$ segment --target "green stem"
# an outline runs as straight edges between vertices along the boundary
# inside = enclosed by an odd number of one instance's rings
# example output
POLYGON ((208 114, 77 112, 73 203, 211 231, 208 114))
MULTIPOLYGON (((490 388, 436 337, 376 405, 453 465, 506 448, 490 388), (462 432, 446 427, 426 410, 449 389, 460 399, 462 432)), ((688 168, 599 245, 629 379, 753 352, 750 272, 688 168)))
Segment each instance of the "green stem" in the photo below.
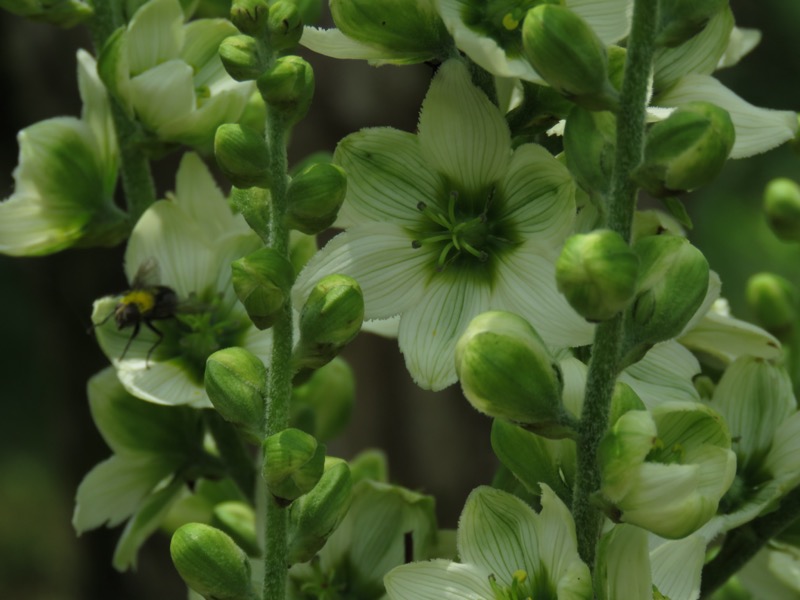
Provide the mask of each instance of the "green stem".
POLYGON ((720 550, 714 559, 703 567, 701 581, 701 598, 707 598, 741 568, 773 538, 779 534, 800 517, 800 487, 792 490, 782 501, 778 510, 756 519, 728 533, 720 550))
MULTIPOLYGON (((141 215, 156 199, 156 191, 150 167, 149 159, 138 143, 142 137, 140 126, 136 120, 128 116, 116 100, 109 94, 112 118, 120 154, 120 171, 126 204, 131 223, 135 224, 141 215)), ((96 0, 93 4, 95 14, 89 26, 95 51, 98 55, 109 36, 119 27, 124 25, 122 14, 122 3, 118 0, 96 0)))
MULTIPOLYGON (((268 393, 265 416, 266 427, 265 436, 268 437, 283 430, 288 426, 290 401, 292 392, 292 374, 291 359, 293 343, 292 303, 288 299, 281 315, 272 328, 273 345, 268 380, 268 393)), ((270 150, 271 198, 270 246, 288 258, 289 240, 289 231, 285 224, 285 217, 287 206, 287 171, 286 136, 289 125, 274 111, 269 111, 266 130, 266 140, 270 150)), ((279 505, 267 490, 265 529, 266 546, 264 560, 265 568, 263 594, 264 600, 284 600, 288 570, 287 519, 286 507, 279 505)))
MULTIPOLYGON (((600 488, 600 473, 596 457, 600 441, 608 426, 609 409, 619 367, 619 358, 623 327, 623 314, 597 326, 587 378, 586 394, 582 411, 577 448, 577 475, 572 507, 575 520, 580 557, 590 566, 594 564, 596 546, 602 526, 602 513, 592 504, 592 495, 600 488)), ((636 0, 628 45, 624 76, 617 119, 617 145, 607 226, 629 240, 638 190, 631 178, 632 170, 642 161, 648 84, 651 71, 658 11, 658 0, 636 0)))

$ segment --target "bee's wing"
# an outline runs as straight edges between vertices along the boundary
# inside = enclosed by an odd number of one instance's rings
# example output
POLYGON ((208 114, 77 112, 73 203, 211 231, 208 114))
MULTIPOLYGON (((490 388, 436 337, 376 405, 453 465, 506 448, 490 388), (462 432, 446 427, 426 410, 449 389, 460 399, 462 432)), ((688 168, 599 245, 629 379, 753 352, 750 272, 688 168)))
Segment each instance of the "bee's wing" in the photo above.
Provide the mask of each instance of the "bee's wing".
POLYGON ((132 289, 147 287, 157 285, 159 282, 159 268, 157 260, 153 257, 149 257, 139 265, 131 285, 132 289))

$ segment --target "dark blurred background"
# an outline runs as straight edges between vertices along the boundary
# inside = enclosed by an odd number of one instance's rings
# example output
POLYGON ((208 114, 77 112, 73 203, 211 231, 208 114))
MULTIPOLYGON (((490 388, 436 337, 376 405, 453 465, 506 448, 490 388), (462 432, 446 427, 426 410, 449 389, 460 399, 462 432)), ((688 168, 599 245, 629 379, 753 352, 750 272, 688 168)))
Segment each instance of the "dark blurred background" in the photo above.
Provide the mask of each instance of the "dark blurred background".
MULTIPOLYGON (((182 598, 186 595, 169 562, 166 538, 156 535, 141 552, 138 573, 117 574, 109 563, 120 530, 95 530, 77 538, 70 524, 75 489, 85 473, 110 453, 91 422, 85 394, 86 380, 108 364, 90 335, 86 334, 92 300, 125 289, 121 247, 108 250, 74 250, 45 258, 17 259, 0 256, 0 556, 0 598, 19 600, 66 600, 182 598)), ((392 481, 436 496, 441 525, 453 528, 469 489, 490 479, 494 463, 488 439, 490 422, 471 409, 454 387, 436 395, 416 388, 405 371, 395 342, 363 334, 345 353, 358 375, 358 396, 353 422, 330 452, 348 458, 366 447, 381 447, 388 453, 392 481)), ((767 229, 759 207, 762 189, 772 177, 785 176, 800 180, 800 158, 785 147, 754 158, 729 163, 719 180, 687 201, 696 226, 690 237, 705 253, 725 284, 723 290, 737 316, 749 317, 742 298, 744 282, 755 272, 771 269, 800 283, 800 247, 780 243, 767 229)), ((91 46, 84 30, 61 31, 0 12, 0 81, 4 82, 0 102, 0 198, 12 194, 12 173, 17 161, 16 132, 45 118, 81 113, 75 78, 75 50, 91 46)), ((289 158, 294 162, 317 150, 332 151, 339 138, 362 127, 388 125, 413 132, 431 71, 427 66, 371 68, 364 63, 307 56, 316 69, 317 89, 311 113, 295 130, 289 158)), ((764 31, 762 44, 738 66, 717 75, 727 85, 754 105, 800 110, 800 54, 796 40, 800 3, 777 0, 732 0, 738 25, 764 31)), ((155 167, 160 194, 173 188, 174 157, 155 167)))

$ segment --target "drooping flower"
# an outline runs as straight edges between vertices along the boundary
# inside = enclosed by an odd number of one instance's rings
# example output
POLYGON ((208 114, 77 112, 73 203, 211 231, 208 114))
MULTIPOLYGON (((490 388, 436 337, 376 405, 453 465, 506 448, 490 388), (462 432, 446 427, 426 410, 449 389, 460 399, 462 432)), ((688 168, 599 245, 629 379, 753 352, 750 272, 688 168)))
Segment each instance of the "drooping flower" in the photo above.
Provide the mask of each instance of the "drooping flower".
POLYGON ((453 353, 456 341, 473 316, 491 309, 513 311, 529 321, 549 346, 559 347, 589 344, 593 328, 579 317, 556 290, 554 265, 561 243, 571 231, 575 217, 575 185, 566 168, 539 145, 525 144, 512 151, 509 130, 499 110, 471 82, 465 64, 454 59, 441 66, 424 101, 417 136, 389 128, 367 129, 344 138, 336 150, 335 160, 348 174, 348 191, 339 221, 348 230, 335 238, 304 268, 295 287, 298 306, 318 279, 333 272, 349 275, 358 281, 364 293, 366 319, 387 319, 399 315, 399 344, 413 378, 422 386, 436 390, 456 382, 453 353))
POLYGON ((542 484, 541 510, 538 514, 527 504, 511 494, 488 487, 479 487, 470 494, 459 522, 457 545, 461 562, 442 560, 410 563, 393 569, 384 579, 389 598, 393 600, 439 600, 443 598, 555 598, 576 600, 593 598, 591 577, 588 567, 578 556, 574 522, 568 509, 550 488, 542 484))
POLYGON ((131 394, 148 401, 164 404, 187 404, 207 408, 210 404, 203 387, 203 374, 206 360, 214 351, 230 346, 243 346, 264 359, 268 357, 271 340, 270 332, 256 330, 236 298, 231 282, 231 262, 258 248, 261 244, 240 215, 233 214, 202 160, 196 154, 186 154, 178 169, 175 194, 169 199, 157 201, 142 216, 132 232, 125 257, 125 267, 129 282, 133 287, 143 265, 153 265, 155 270, 151 284, 169 287, 178 298, 174 316, 152 323, 163 337, 143 324, 134 340, 131 327, 117 328, 111 317, 121 299, 116 295, 96 300, 92 316, 99 344, 116 369, 121 382, 131 394))

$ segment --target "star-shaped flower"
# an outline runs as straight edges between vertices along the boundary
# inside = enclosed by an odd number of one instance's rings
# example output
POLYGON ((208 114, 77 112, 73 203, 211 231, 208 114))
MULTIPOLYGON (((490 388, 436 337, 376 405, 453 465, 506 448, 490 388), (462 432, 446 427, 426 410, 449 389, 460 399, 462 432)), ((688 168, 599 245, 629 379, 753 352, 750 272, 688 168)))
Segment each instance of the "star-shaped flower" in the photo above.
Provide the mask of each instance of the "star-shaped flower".
POLYGON ((389 128, 366 129, 346 137, 337 148, 334 160, 348 172, 348 192, 339 220, 348 230, 335 238, 303 270, 294 289, 300 306, 315 282, 328 273, 342 273, 355 278, 363 288, 366 319, 384 320, 399 315, 399 344, 411 374, 419 385, 437 391, 455 382, 454 345, 470 320, 477 314, 491 309, 512 311, 528 319, 549 346, 562 347, 589 344, 593 328, 580 318, 555 289, 554 264, 560 245, 572 229, 575 216, 575 184, 566 168, 543 148, 529 143, 512 150, 509 130, 500 111, 472 83, 464 63, 453 59, 440 67, 422 106, 418 136, 389 128))

